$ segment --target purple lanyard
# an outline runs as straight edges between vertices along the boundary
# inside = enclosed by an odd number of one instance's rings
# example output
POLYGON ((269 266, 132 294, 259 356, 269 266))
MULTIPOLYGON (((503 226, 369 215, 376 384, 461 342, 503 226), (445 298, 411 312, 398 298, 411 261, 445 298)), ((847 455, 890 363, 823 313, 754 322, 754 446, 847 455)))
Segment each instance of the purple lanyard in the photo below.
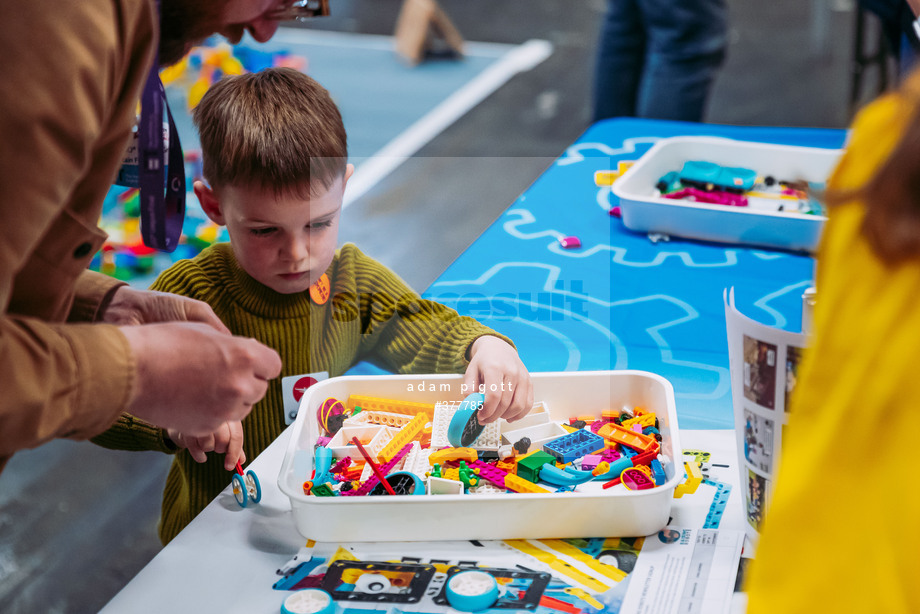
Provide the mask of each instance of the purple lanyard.
POLYGON ((139 131, 139 158, 138 165, 140 196, 141 232, 145 246, 172 253, 177 247, 181 233, 185 214, 186 182, 183 154, 177 130, 158 74, 159 56, 157 51, 142 95, 139 131), (164 152, 163 126, 162 122, 164 104, 168 118, 169 134, 168 183, 166 181, 166 171, 163 166, 164 152))

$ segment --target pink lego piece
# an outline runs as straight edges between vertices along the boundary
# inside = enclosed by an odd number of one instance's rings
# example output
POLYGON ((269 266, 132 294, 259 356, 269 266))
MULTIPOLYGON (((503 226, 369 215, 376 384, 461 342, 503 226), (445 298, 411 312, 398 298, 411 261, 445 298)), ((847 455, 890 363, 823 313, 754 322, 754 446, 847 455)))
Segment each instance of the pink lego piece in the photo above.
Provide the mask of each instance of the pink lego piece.
MULTIPOLYGON (((412 445, 410 442, 397 452, 391 460, 379 466, 382 475, 386 476, 399 461, 410 451, 412 445)), ((371 491, 379 482, 378 478, 375 475, 365 481, 358 489, 339 493, 343 496, 360 496, 365 495, 371 491)))
POLYGON ((743 207, 748 205, 747 198, 741 195, 725 191, 706 191, 695 188, 683 188, 663 195, 663 198, 670 199, 687 200, 704 203, 743 207))
POLYGON ((559 241, 562 247, 568 249, 572 249, 581 247, 581 242, 579 238, 575 236, 562 237, 559 241))
POLYGON ((505 478, 508 474, 508 473, 492 465, 491 465, 478 460, 468 463, 469 467, 475 470, 479 469, 478 476, 492 483, 501 488, 506 488, 505 483, 505 478))
POLYGON ((630 490, 642 490, 654 488, 655 484, 649 476, 640 470, 634 468, 630 468, 623 471, 621 475, 622 483, 630 490))
POLYGON ((331 468, 330 473, 335 474, 341 473, 347 469, 351 464, 352 462, 352 457, 345 457, 340 460, 331 468))

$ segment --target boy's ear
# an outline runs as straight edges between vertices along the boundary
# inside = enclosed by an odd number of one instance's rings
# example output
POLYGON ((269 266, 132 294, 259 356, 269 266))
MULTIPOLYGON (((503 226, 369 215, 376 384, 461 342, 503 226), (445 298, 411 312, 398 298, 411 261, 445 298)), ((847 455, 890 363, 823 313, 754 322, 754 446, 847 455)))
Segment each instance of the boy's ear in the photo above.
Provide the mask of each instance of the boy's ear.
POLYGON ((349 179, 353 174, 355 169, 353 164, 350 163, 346 165, 345 172, 343 176, 343 191, 346 186, 349 179))
POLYGON ((213 190, 201 181, 195 181, 193 185, 193 190, 198 199, 205 214, 215 223, 219 225, 225 225, 225 220, 220 207, 219 201, 213 190))

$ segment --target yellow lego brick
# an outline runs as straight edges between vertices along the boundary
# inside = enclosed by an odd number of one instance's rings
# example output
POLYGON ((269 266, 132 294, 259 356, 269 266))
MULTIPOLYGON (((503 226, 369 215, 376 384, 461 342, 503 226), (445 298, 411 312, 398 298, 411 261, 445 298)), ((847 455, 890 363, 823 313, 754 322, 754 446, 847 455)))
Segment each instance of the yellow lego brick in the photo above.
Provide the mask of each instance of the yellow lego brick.
POLYGON ((400 450, 420 435, 425 426, 429 421, 427 415, 423 413, 419 413, 400 429, 382 449, 377 456, 378 460, 385 462, 391 458, 400 450))
POLYGON ((552 491, 536 485, 529 481, 516 475, 509 474, 505 478, 505 485, 507 489, 522 493, 551 493, 552 491))
POLYGON ((655 425, 656 415, 653 413, 645 413, 621 422, 621 425, 628 428, 637 423, 643 427, 653 426, 655 425))
POLYGON ((460 481, 459 472, 459 468, 455 467, 446 468, 442 467, 441 470, 441 478, 446 479, 457 481, 460 481))
POLYGON ((594 177, 595 185, 599 187, 606 186, 612 186, 618 178, 630 168, 636 161, 619 161, 616 170, 601 170, 595 171, 594 177))
POLYGON ((446 448, 431 453, 428 459, 429 465, 442 464, 446 461, 462 461, 472 462, 478 459, 478 454, 476 450, 471 448, 446 448))
POLYGON ((685 494, 690 494, 695 493, 703 478, 700 464, 695 462, 685 462, 684 465, 687 479, 676 487, 674 493, 674 498, 680 498, 685 494))
POLYGON ((409 415, 413 416, 419 413, 424 413, 428 415, 430 422, 434 413, 434 404, 430 404, 415 402, 379 398, 353 394, 349 396, 346 405, 348 409, 353 410, 356 406, 362 408, 362 410, 372 410, 409 415))
POLYGON ((620 175, 619 171, 605 170, 595 171, 594 178, 595 185, 599 187, 604 186, 611 186, 620 175))
POLYGON ((409 423, 411 419, 408 415, 381 411, 370 410, 363 411, 358 416, 363 416, 363 420, 370 424, 375 424, 393 427, 402 427, 409 423))

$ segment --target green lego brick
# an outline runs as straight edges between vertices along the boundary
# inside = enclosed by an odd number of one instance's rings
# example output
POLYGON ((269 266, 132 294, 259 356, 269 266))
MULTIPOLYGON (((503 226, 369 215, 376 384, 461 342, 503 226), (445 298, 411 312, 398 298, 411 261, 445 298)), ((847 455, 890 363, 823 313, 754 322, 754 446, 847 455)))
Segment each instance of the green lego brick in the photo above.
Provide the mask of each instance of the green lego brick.
POLYGON ((527 456, 517 462, 517 475, 522 478, 534 483, 539 482, 539 472, 543 465, 547 463, 555 463, 556 459, 551 455, 541 450, 527 456))

